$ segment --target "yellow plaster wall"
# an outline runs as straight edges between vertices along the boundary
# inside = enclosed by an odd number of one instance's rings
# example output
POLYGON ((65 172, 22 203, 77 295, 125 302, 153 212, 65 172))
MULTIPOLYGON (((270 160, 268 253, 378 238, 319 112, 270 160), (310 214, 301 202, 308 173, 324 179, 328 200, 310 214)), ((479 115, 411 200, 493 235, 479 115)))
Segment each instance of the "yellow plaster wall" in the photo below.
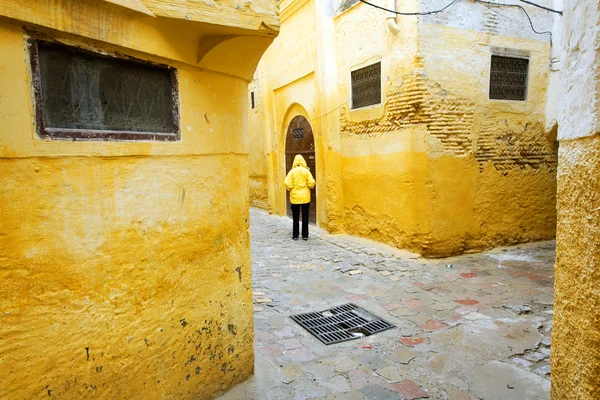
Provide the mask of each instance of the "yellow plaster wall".
POLYGON ((249 168, 250 172, 249 189, 249 196, 251 206, 268 209, 268 176, 266 152, 265 123, 265 115, 263 109, 262 79, 259 74, 256 74, 254 80, 250 83, 249 88, 250 93, 254 93, 255 105, 254 110, 249 107, 248 116, 248 127, 249 149, 253 149, 249 153, 249 168))
MULTIPOLYGON (((412 70, 416 52, 417 25, 415 19, 403 19, 398 36, 387 31, 384 12, 358 3, 335 19, 337 55, 338 87, 340 100, 351 99, 350 80, 350 71, 378 62, 382 64, 382 104, 352 110, 350 101, 340 108, 341 163, 342 167, 341 174, 344 204, 344 231, 382 241, 398 247, 419 251, 426 245, 428 228, 426 194, 428 160, 426 127, 417 124, 403 127, 392 124, 380 124, 390 112, 388 105, 394 85, 398 85, 402 78, 412 70)), ((405 8, 409 9, 415 5, 406 1, 405 8)))
POLYGON ((554 325, 552 336, 552 399, 592 400, 600 398, 600 136, 597 131, 593 136, 572 140, 561 140, 559 153, 558 198, 557 255, 555 271, 555 300, 554 325))
POLYGON ((253 372, 253 329, 247 205, 247 163, 244 156, 199 156, 174 157, 41 157, 0 159, 2 192, 0 210, 2 244, 0 277, 3 287, 0 309, 0 375, 0 398, 29 399, 44 395, 62 398, 207 398, 245 379, 253 372))
POLYGON ((409 130, 376 139, 342 139, 342 147, 346 156, 342 159, 342 167, 345 214, 344 228, 348 232, 392 244, 397 247, 419 251, 426 244, 427 220, 422 216, 427 214, 426 201, 426 173, 428 161, 423 142, 424 136, 423 132, 409 130), (395 145, 405 142, 406 149, 397 150, 395 145), (348 154, 369 146, 363 154, 348 154))
POLYGON ((545 132, 545 106, 548 75, 548 45, 544 42, 497 36, 438 25, 420 24, 412 37, 407 32, 387 48, 383 45, 390 34, 382 29, 381 18, 369 17, 357 6, 341 16, 356 24, 374 24, 356 31, 373 33, 364 39, 340 22, 339 72, 341 96, 349 96, 348 71, 355 65, 367 65, 377 60, 382 53, 383 104, 357 110, 344 106, 341 111, 342 146, 345 220, 344 227, 347 232, 367 236, 431 256, 444 256, 492 246, 553 238, 555 230, 555 208, 556 132, 545 132), (490 51, 498 46, 528 52, 530 56, 528 97, 526 102, 488 100, 490 51), (403 64, 392 60, 399 55, 394 46, 402 46, 402 39, 411 37, 418 41, 418 54, 402 53, 403 64), (415 148, 401 143, 415 143, 409 132, 420 132, 421 145, 415 148), (361 46, 361 40, 369 40, 380 46, 361 46))
POLYGON ((314 0, 296 0, 291 7, 298 8, 292 15, 282 17, 282 26, 278 36, 267 50, 261 62, 262 70, 268 74, 268 90, 274 91, 314 72, 316 68, 317 52, 315 45, 316 41, 316 34, 318 27, 316 21, 314 0))
POLYGON ((551 399, 556 400, 594 400, 600 398, 600 57, 598 43, 600 28, 600 0, 582 0, 577 2, 565 2, 564 13, 570 17, 564 20, 559 32, 563 47, 560 89, 559 128, 558 136, 560 141, 558 169, 558 184, 557 203, 558 213, 551 362, 552 376, 551 399))
POLYGON ((431 110, 440 111, 441 124, 432 116, 429 126, 431 147, 430 154, 430 225, 432 229, 431 249, 435 255, 446 255, 467 250, 553 238, 556 230, 556 174, 557 152, 556 131, 545 132, 545 110, 547 97, 549 45, 545 42, 478 33, 440 25, 422 24, 419 31, 419 52, 423 58, 425 83, 432 102, 431 110), (528 87, 526 101, 501 101, 488 99, 490 60, 492 52, 524 52, 529 55, 528 87))
MULTIPOLYGON (((300 0, 282 2, 282 18, 285 22, 278 37, 265 53, 257 69, 257 73, 251 85, 256 88, 257 106, 255 110, 249 110, 249 129, 252 140, 250 144, 250 169, 251 181, 250 196, 252 204, 282 215, 286 214, 286 191, 283 185, 285 174, 285 136, 288 124, 295 115, 304 115, 310 122, 319 111, 319 98, 317 94, 315 73, 317 54, 315 46, 317 28, 313 1, 300 0)), ((311 123, 313 130, 317 152, 320 150, 318 126, 311 123)), ((321 177, 321 171, 319 167, 315 178, 319 181, 321 177)), ((323 219, 324 212, 319 213, 323 219)))
MULTIPOLYGON (((259 65, 265 89, 263 110, 268 128, 264 135, 267 145, 269 209, 280 214, 285 214, 285 192, 282 187, 285 120, 281 118, 294 104, 306 113, 316 134, 319 224, 327 229, 365 236, 430 256, 443 256, 500 245, 553 238, 555 231, 556 160, 557 156, 556 129, 547 132, 545 115, 548 79, 549 44, 543 41, 504 36, 447 26, 420 22, 415 17, 398 17, 399 32, 395 35, 386 28, 386 12, 358 3, 333 18, 333 44, 328 48, 327 18, 316 18, 312 2, 290 1, 284 4, 282 31, 259 65), (528 93, 526 102, 488 100, 490 59, 492 51, 517 51, 530 57, 528 93), (351 109, 350 71, 375 63, 382 64, 382 103, 361 109, 351 109), (330 63, 325 65, 325 55, 315 51, 324 43, 330 63), (315 27, 316 35, 306 30, 307 26, 315 27)), ((406 0, 399 3, 400 9, 416 9, 416 1, 406 0)), ((263 129, 257 120, 250 129, 263 129)), ((261 152, 259 146, 252 146, 250 152, 261 152)))
MULTIPOLYGON (((144 0, 152 11, 153 16, 113 4, 126 2, 122 0, 111 2, 91 0, 61 0, 54 2, 42 0, 17 1, 12 0, 0 0, 0 15, 20 21, 37 30, 49 29, 103 42, 185 63, 250 81, 260 59, 278 32, 278 17, 264 11, 258 14, 247 8, 255 2, 246 2, 246 7, 241 7, 226 0, 220 7, 182 0, 164 1, 144 0)), ((274 9, 278 0, 264 0, 271 2, 274 9)))
MULTIPOLYGON (((248 193, 247 80, 195 67, 198 44, 194 31, 211 32, 208 27, 150 17, 107 3, 62 1, 49 13, 44 2, 3 2, 0 12, 12 19, 0 18, 0 259, 0 279, 3 289, 0 299, 0 398, 27 399, 50 396, 64 398, 209 398, 248 377, 253 372, 253 332, 248 217, 248 193), (40 140, 36 135, 29 58, 25 38, 31 30, 72 45, 169 64, 178 70, 182 139, 178 142, 81 142, 40 140)), ((242 48, 240 65, 246 61, 242 48)))

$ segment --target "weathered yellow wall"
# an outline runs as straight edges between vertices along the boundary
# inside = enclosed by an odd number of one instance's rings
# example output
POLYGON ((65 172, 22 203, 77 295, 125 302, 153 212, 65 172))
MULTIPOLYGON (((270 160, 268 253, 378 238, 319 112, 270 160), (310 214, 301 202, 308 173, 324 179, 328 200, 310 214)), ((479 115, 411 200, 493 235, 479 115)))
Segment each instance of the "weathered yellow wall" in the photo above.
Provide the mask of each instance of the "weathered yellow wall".
POLYGON ((600 398, 600 50, 598 46, 600 35, 600 0, 581 0, 577 2, 565 2, 564 14, 569 16, 564 22, 559 32, 563 39, 563 49, 560 89, 559 132, 560 148, 559 152, 557 205, 558 213, 553 330, 551 363, 552 371, 551 396, 553 400, 594 400, 600 398))
POLYGON ((493 246, 554 238, 556 213, 555 209, 557 144, 555 132, 545 132, 545 108, 547 95, 549 46, 546 42, 498 36, 431 24, 423 24, 419 31, 420 53, 424 59, 424 70, 429 97, 423 105, 433 111, 433 116, 426 117, 429 128, 431 148, 430 179, 430 225, 432 229, 432 248, 435 254, 444 255, 474 248, 478 249, 493 246), (490 54, 496 48, 506 48, 529 52, 529 64, 527 98, 525 102, 488 100, 490 54), (452 53, 444 50, 453 47, 452 53))
POLYGON ((342 137, 342 167, 345 214, 344 228, 348 232, 390 243, 397 247, 420 251, 426 239, 428 220, 422 216, 427 215, 427 194, 426 181, 428 161, 425 130, 421 129, 407 129, 400 132, 369 139, 350 137, 342 137))
POLYGON ((255 109, 249 107, 248 118, 248 130, 249 148, 254 149, 249 154, 249 169, 250 173, 249 186, 249 196, 251 206, 268 209, 268 183, 267 178, 268 174, 267 165, 265 139, 265 117, 262 108, 263 101, 262 96, 260 75, 257 73, 249 86, 249 92, 254 93, 255 109))
MULTIPOLYGON (((315 139, 315 147, 318 160, 323 149, 320 125, 313 121, 320 111, 318 91, 315 74, 317 54, 315 46, 317 30, 313 0, 302 0, 282 2, 282 18, 285 22, 276 41, 269 47, 261 61, 251 87, 257 88, 255 92, 260 97, 255 110, 249 110, 249 130, 253 139, 250 143, 250 170, 251 180, 250 197, 253 204, 262 205, 263 187, 268 192, 266 208, 281 215, 286 213, 286 191, 283 185, 285 174, 285 136, 288 124, 295 115, 304 115, 311 123, 315 139), (263 170, 265 174, 265 182, 263 186, 262 179, 263 170), (262 135, 262 141, 256 138, 262 135), (295 46, 288 46, 292 41, 295 46)), ((322 223, 326 217, 325 206, 317 212, 322 223)), ((315 178, 320 181, 324 170, 318 166, 315 178)), ((318 197, 325 200, 325 187, 323 187, 318 197)))
MULTIPOLYGON (((337 60, 340 100, 351 99, 350 71, 381 60, 382 66, 382 104, 352 111, 350 101, 340 109, 341 156, 344 205, 344 231, 389 243, 397 247, 420 251, 426 243, 429 222, 427 218, 427 192, 428 148, 426 127, 417 125, 401 126, 388 122, 388 117, 393 112, 389 106, 394 95, 393 87, 413 70, 417 47, 417 26, 415 18, 402 20, 402 29, 396 37, 387 30, 380 10, 357 5, 340 15, 335 19, 337 38, 337 60)), ((403 9, 412 9, 415 4, 405 4, 403 9)))
POLYGON ((555 271, 555 306, 552 345, 552 398, 556 400, 568 399, 587 400, 600 398, 600 134, 596 132, 595 136, 572 140, 561 141, 559 155, 558 198, 557 257, 555 271))
MULTIPOLYGON (((305 110, 316 134, 317 164, 317 182, 327 182, 318 192, 319 224, 330 230, 365 236, 430 256, 443 256, 500 245, 553 238, 555 231, 556 160, 557 156, 556 129, 547 132, 545 115, 549 67, 549 45, 546 41, 513 37, 420 21, 413 17, 398 17, 399 32, 393 35, 386 26, 384 12, 359 3, 332 18, 333 34, 327 37, 327 17, 318 19, 328 1, 291 1, 282 11, 282 33, 266 53, 259 66, 265 89, 265 120, 276 120, 265 132, 265 138, 277 144, 268 148, 267 157, 275 161, 269 175, 270 211, 285 214, 285 199, 282 185, 285 126, 280 116, 294 104, 305 110), (490 55, 499 48, 513 49, 528 53, 530 60, 527 101, 523 102, 488 100, 490 55), (379 61, 382 66, 382 104, 351 110, 350 71, 379 61), (290 64, 303 72, 295 75, 288 72, 290 64), (322 48, 323 42, 329 59, 314 50, 322 48), (316 36, 309 32, 316 20, 316 36), (342 183, 339 188, 330 183, 336 180, 342 183)), ((418 2, 408 0, 397 3, 400 10, 415 10, 418 2)), ((262 151, 258 146, 251 146, 250 153, 262 151)), ((257 121, 250 129, 259 129, 257 121)))
MULTIPOLYGON (((115 5, 88 1, 61 1, 48 13, 46 1, 16 2, 2 1, 0 13, 14 19, 0 18, 0 244, 0 279, 3 289, 0 299, 0 398, 25 399, 49 396, 63 398, 209 398, 248 377, 253 371, 253 331, 248 223, 248 193, 247 80, 221 73, 232 65, 213 63, 214 73, 195 66, 201 36, 218 27, 145 16, 115 5), (41 141, 36 135, 28 51, 24 27, 73 45, 134 56, 139 58, 168 64, 178 69, 182 138, 178 143, 41 141)), ((259 52, 269 38, 263 35, 252 48, 239 49, 259 52)), ((161 5, 145 2, 155 14, 161 5)))
POLYGON ((0 159, 2 194, 0 212, 2 223, 1 277, 3 288, 1 303, 0 388, 0 398, 31 399, 47 393, 60 398, 206 398, 246 378, 253 370, 252 307, 247 222, 247 163, 244 156, 138 157, 41 157, 0 159))
MULTIPOLYGON (((358 111, 344 105, 341 115, 342 153, 344 169, 345 230, 433 256, 443 256, 498 245, 553 238, 555 230, 555 199, 556 137, 544 131, 547 76, 548 45, 543 42, 496 36, 441 25, 421 24, 418 31, 418 56, 403 65, 383 58, 384 93, 382 105, 358 111), (495 46, 531 51, 527 102, 490 101, 487 95, 490 51, 495 46), (423 132, 419 149, 401 145, 402 141, 412 143, 411 130, 423 132)), ((376 54, 395 54, 390 50, 361 46, 363 32, 380 32, 381 37, 369 38, 375 43, 386 43, 381 21, 361 14, 353 18, 378 23, 369 29, 343 30, 344 24, 340 23, 340 36, 347 47, 339 50, 340 71, 348 71, 361 59, 377 60, 376 54), (356 52, 357 48, 367 49, 375 55, 356 52)), ((352 13, 358 14, 361 9, 355 8, 340 17, 353 20, 352 13)), ((342 97, 351 95, 348 84, 341 86, 342 97)))

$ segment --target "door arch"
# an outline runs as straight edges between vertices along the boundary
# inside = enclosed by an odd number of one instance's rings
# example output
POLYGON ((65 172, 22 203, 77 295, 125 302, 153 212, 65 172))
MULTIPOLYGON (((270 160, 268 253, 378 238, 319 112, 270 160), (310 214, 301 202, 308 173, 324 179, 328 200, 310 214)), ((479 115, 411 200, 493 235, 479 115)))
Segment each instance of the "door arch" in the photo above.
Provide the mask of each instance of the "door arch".
MULTIPOLYGON (((305 159, 312 174, 316 179, 316 163, 314 137, 310 123, 303 115, 296 115, 290 122, 286 133, 285 154, 286 175, 292 169, 294 157, 300 153, 305 159)), ((309 222, 316 225, 317 206, 316 197, 316 186, 311 194, 309 222)), ((291 217, 289 194, 286 195, 287 215, 291 217)))

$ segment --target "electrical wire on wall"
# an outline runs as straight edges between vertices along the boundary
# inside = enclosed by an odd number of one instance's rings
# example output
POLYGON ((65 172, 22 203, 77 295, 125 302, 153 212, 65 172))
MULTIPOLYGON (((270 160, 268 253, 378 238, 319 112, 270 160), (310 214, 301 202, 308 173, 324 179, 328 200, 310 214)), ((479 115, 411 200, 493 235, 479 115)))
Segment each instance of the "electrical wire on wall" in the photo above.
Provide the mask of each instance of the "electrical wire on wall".
POLYGON ((339 109, 343 106, 351 101, 351 99, 348 99, 335 108, 329 111, 324 114, 309 121, 311 123, 314 121, 319 120, 324 117, 333 112, 339 109))
POLYGON ((373 7, 392 13, 399 15, 410 16, 418 16, 431 15, 443 12, 448 8, 457 2, 459 0, 454 0, 450 3, 441 9, 433 11, 415 12, 401 12, 388 9, 371 3, 365 0, 358 0, 361 2, 373 7))
MULTIPOLYGON (((546 31, 541 32, 536 30, 530 17, 526 10, 521 6, 517 4, 511 4, 501 3, 484 0, 471 0, 480 4, 493 11, 492 6, 501 7, 516 7, 522 10, 529 22, 531 28, 534 33, 541 35, 546 34, 550 36, 550 42, 552 45, 552 32, 546 31)), ((399 15, 408 16, 417 16, 432 15, 440 13, 444 11, 456 3, 459 0, 454 0, 444 7, 438 10, 419 12, 401 12, 385 8, 371 3, 365 0, 359 0, 359 1, 375 8, 399 15)), ((555 10, 532 2, 527 0, 519 0, 519 1, 544 10, 562 15, 562 11, 555 10)), ((339 109, 352 100, 348 99, 338 106, 322 115, 311 120, 310 123, 318 120, 339 109)), ((500 15, 512 21, 515 21, 503 14, 497 13, 500 15)))
MULTIPOLYGON (((552 32, 548 31, 543 31, 541 32, 535 29, 531 18, 525 8, 520 5, 494 2, 485 0, 473 0, 474 2, 479 3, 489 8, 489 6, 506 7, 518 7, 525 15, 533 32, 539 35, 550 35, 550 42, 552 45, 552 32)), ((421 16, 438 14, 444 11, 456 3, 459 0, 454 0, 444 7, 438 10, 418 12, 401 12, 382 7, 364 0, 358 0, 361 2, 375 8, 380 9, 393 14, 407 16, 421 16)), ((519 0, 519 1, 544 10, 562 15, 562 11, 555 10, 538 4, 527 0, 519 0)))
POLYGON ((520 1, 527 4, 537 7, 541 9, 562 15, 563 14, 562 11, 555 10, 541 5, 527 0, 518 0, 520 1))

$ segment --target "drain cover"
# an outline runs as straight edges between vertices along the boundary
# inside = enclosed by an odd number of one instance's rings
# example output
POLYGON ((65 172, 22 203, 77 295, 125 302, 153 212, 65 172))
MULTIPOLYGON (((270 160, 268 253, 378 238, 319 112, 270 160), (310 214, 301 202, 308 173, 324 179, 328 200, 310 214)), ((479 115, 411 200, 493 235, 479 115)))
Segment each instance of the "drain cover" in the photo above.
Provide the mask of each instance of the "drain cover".
POLYGON ((318 312, 314 312, 292 315, 291 318, 323 343, 327 345, 355 339, 377 333, 394 327, 394 325, 363 309, 351 303, 318 312))

